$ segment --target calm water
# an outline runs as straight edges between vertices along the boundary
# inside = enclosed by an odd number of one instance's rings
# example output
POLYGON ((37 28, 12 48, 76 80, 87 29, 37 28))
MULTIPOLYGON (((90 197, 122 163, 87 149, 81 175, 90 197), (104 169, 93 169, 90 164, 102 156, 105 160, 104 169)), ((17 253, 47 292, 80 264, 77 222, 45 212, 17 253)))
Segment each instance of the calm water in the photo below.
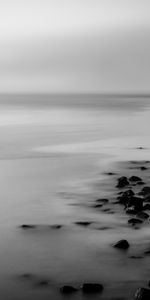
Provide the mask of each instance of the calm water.
MULTIPOLYGON (((126 227, 121 228, 117 226, 125 221, 122 217, 99 214, 86 208, 86 204, 101 194, 103 197, 106 193, 110 194, 102 183, 105 177, 102 172, 112 168, 112 163, 119 160, 138 159, 150 159, 149 149, 150 145, 149 133, 150 123, 150 99, 137 97, 104 97, 96 95, 78 96, 8 96, 0 96, 0 233, 1 238, 0 257, 0 296, 4 299, 45 299, 62 299, 58 291, 60 284, 72 282, 79 286, 84 280, 91 280, 102 281, 107 287, 104 299, 109 298, 110 294, 121 295, 123 284, 141 281, 148 270, 145 271, 146 260, 140 272, 136 265, 127 264, 126 259, 118 256, 109 245, 122 234, 133 238, 133 233, 126 227), (38 279, 43 278, 50 278, 53 286, 49 289, 41 289, 27 282, 20 282, 17 276, 24 273, 34 273, 38 279), (93 220, 99 224, 113 224, 115 230, 100 233, 98 230, 81 228, 74 226, 73 221, 88 220, 93 220), (24 232, 17 226, 24 223, 40 224, 40 230, 24 232), (57 224, 57 223, 66 225, 60 230, 47 230, 46 225, 57 224), (137 150, 138 145, 146 148, 143 153, 137 150), (112 274, 115 268, 115 274, 112 279, 112 274)), ((147 237, 148 231, 134 233, 135 244, 147 237)), ((70 299, 84 299, 81 294, 70 299)))

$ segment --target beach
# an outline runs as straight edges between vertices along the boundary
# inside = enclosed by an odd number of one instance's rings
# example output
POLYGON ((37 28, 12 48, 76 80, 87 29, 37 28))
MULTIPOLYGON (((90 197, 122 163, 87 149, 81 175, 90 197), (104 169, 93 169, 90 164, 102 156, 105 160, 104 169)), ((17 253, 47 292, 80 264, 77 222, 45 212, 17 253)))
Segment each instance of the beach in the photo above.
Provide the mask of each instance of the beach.
POLYGON ((0 272, 1 276, 0 289, 0 295, 2 299, 39 299, 63 299, 67 297, 59 289, 66 284, 76 287, 78 291, 69 295, 69 299, 123 299, 134 299, 135 292, 139 287, 148 286, 149 276, 149 256, 143 253, 150 247, 149 240, 149 218, 145 220, 138 227, 128 225, 129 216, 122 205, 116 203, 120 189, 116 188, 118 180, 121 176, 130 177, 134 175, 141 177, 144 185, 135 185, 130 183, 129 187, 137 194, 146 186, 150 185, 149 169, 150 151, 149 131, 150 125, 150 101, 148 97, 130 96, 74 95, 23 95, 0 95, 0 187, 1 195, 0 218, 0 234, 1 238, 0 257, 0 272), (85 282, 99 283, 103 285, 103 291, 90 296, 83 293, 81 287, 85 282), (113 244, 122 239, 127 239, 131 247, 126 251, 114 248, 113 244), (109 199, 108 203, 95 208, 96 199, 109 199), (22 225, 31 225, 31 227, 22 227, 22 225), (145 166, 145 170, 140 169, 145 166))

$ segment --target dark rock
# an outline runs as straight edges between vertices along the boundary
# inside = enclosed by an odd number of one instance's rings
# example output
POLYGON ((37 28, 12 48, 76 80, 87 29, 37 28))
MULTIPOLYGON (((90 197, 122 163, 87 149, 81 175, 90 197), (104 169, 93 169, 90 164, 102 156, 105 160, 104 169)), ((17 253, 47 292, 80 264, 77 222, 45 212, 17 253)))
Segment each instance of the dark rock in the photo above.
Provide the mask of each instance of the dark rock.
POLYGON ((118 183, 116 187, 121 188, 125 187, 125 186, 129 185, 129 183, 127 179, 127 177, 123 176, 119 178, 118 179, 118 183))
POLYGON ((134 196, 130 198, 127 203, 127 207, 134 207, 134 208, 136 212, 140 212, 143 208, 143 198, 139 197, 136 197, 134 196))
POLYGON ((150 210, 150 204, 148 203, 143 206, 143 210, 150 210))
POLYGON ((138 255, 140 256, 136 255, 132 255, 130 256, 129 257, 129 258, 134 259, 142 259, 144 257, 142 256, 138 255))
POLYGON ((138 150, 143 150, 144 148, 140 146, 141 147, 137 147, 138 150))
POLYGON ((137 300, 149 300, 150 298, 150 289, 144 288, 138 288, 134 296, 134 299, 137 300))
POLYGON ((143 187, 142 192, 141 190, 140 194, 145 196, 147 195, 150 195, 150 187, 148 186, 144 186, 146 187, 143 187))
POLYGON ((146 255, 150 255, 150 250, 147 250, 143 253, 146 255))
POLYGON ((113 229, 111 227, 107 226, 102 226, 104 227, 99 227, 98 230, 106 230, 113 229))
POLYGON ((140 177, 136 176, 131 176, 129 179, 129 181, 135 182, 142 181, 142 179, 140 177))
POLYGON ((24 224, 20 226, 22 229, 32 229, 36 228, 36 225, 26 224, 24 224))
POLYGON ((106 208, 101 210, 104 212, 110 212, 112 210, 110 208, 106 208))
POLYGON ((55 225, 54 225, 49 226, 53 229, 60 229, 64 226, 63 225, 57 224, 55 225))
POLYGON ((82 292, 88 294, 94 293, 98 293, 103 291, 103 286, 102 284, 94 283, 86 283, 84 284, 83 284, 82 288, 82 292))
POLYGON ((148 202, 149 204, 150 200, 150 195, 148 195, 144 197, 144 202, 148 202))
POLYGON ((129 200, 134 196, 134 192, 132 190, 128 190, 124 192, 119 196, 116 198, 118 199, 120 204, 122 204, 126 206, 128 206, 129 200))
POLYGON ((141 219, 145 219, 149 218, 149 215, 147 213, 143 212, 139 212, 136 217, 141 219))
POLYGON ((142 181, 140 181, 135 184, 139 185, 143 185, 146 184, 142 181))
POLYGON ((136 214, 136 211, 134 206, 133 206, 131 207, 130 207, 126 209, 126 213, 129 214, 133 215, 136 214))
POLYGON ((117 174, 113 172, 109 172, 105 174, 111 176, 113 175, 115 175, 117 174))
POLYGON ((36 286, 41 287, 48 287, 50 284, 48 280, 41 280, 37 282, 36 285, 36 286))
POLYGON ((148 169, 144 166, 141 166, 140 169, 143 171, 148 169))
POLYGON ((92 206, 95 208, 100 208, 104 205, 102 204, 96 204, 92 206))
POLYGON ((124 193, 123 191, 123 194, 125 196, 131 197, 134 196, 135 193, 130 189, 128 191, 127 189, 124 193))
POLYGON ((30 273, 26 273, 19 275, 19 278, 23 280, 30 280, 34 278, 34 275, 30 273))
POLYGON ((102 204, 105 204, 109 202, 109 200, 105 198, 101 198, 103 199, 97 199, 96 202, 98 202, 102 204))
POLYGON ((119 241, 113 245, 113 247, 121 249, 125 249, 125 250, 129 248, 130 245, 129 244, 127 240, 121 240, 119 241))
POLYGON ((135 218, 130 219, 128 220, 128 224, 135 225, 135 224, 139 224, 143 223, 143 221, 139 219, 135 218))
POLYGON ((75 224, 81 226, 86 226, 84 227, 88 226, 92 224, 92 222, 84 221, 77 221, 79 222, 75 222, 75 224))
POLYGON ((64 286, 60 288, 61 293, 66 294, 71 294, 78 291, 75 287, 67 285, 64 286))

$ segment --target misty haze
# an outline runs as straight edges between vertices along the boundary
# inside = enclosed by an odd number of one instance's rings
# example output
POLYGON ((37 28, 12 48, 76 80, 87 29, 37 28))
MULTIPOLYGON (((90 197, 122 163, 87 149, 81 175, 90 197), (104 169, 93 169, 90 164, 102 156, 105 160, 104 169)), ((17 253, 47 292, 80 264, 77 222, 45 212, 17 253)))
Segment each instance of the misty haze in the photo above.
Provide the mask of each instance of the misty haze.
POLYGON ((59 300, 63 299, 78 300, 146 300, 150 298, 150 132, 150 1, 144 0, 0 0, 0 217, 0 299, 5 300, 59 300))

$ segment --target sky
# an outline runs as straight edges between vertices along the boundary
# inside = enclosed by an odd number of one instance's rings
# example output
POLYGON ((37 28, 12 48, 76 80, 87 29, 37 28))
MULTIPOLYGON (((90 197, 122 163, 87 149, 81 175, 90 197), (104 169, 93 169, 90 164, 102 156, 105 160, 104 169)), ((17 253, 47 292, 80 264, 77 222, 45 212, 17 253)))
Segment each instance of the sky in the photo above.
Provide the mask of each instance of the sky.
POLYGON ((44 92, 48 93, 55 92, 59 93, 64 92, 68 92, 123 93, 150 93, 150 0, 0 0, 0 92, 44 92))

